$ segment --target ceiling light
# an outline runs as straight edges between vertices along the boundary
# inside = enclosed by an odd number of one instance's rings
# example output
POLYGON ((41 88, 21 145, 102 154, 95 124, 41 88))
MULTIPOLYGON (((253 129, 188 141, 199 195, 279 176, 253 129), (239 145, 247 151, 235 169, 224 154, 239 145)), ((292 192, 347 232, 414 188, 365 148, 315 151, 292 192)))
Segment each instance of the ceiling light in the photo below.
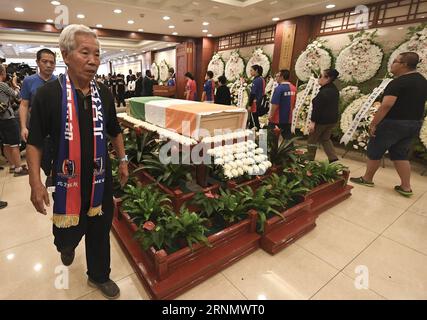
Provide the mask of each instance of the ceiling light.
POLYGON ((128 23, 129 24, 133 24, 136 23, 132 20, 129 20, 128 23))
POLYGON ((55 22, 51 19, 47 19, 46 22, 48 23, 52 23, 55 22))
POLYGON ((126 50, 122 49, 119 51, 123 52, 126 50))
POLYGON ((173 45, 171 44, 167 44, 168 47, 171 47, 173 45))
POLYGON ((207 33, 210 32, 206 29, 202 30, 203 33, 207 33))
POLYGON ((205 26, 209 25, 209 22, 203 22, 204 27, 205 26))
POLYGON ((328 9, 332 9, 336 7, 336 5, 334 4, 330 4, 325 7, 328 9))
POLYGON ((115 9, 113 12, 117 14, 123 13, 122 12, 122 10, 120 9, 115 9))
POLYGON ((274 1, 270 2, 270 5, 274 5, 278 3, 278 1, 274 1))
POLYGON ((272 21, 278 21, 281 19, 279 17, 276 17, 272 18, 272 21))
POLYGON ((143 32, 145 30, 143 29, 138 29, 138 32, 143 32))
POLYGON ((254 39, 257 37, 254 35, 252 35, 251 38, 254 39))
POLYGON ((77 17, 77 18, 82 19, 86 18, 84 17, 86 16, 82 14, 78 14, 77 17))
POLYGON ((167 21, 171 19, 169 16, 165 16, 164 15, 163 20, 167 21))
POLYGON ((10 261, 14 259, 15 258, 15 254, 12 253, 12 254, 7 255, 7 259, 10 261))
POLYGON ((35 271, 38 272, 42 269, 42 265, 39 263, 35 265, 34 268, 35 271))
POLYGON ((214 36, 211 34, 206 35, 209 37, 210 37, 214 36))
POLYGON ((403 30, 405 28, 401 27, 396 28, 399 30, 403 30))
POLYGON ((177 36, 178 34, 178 32, 173 32, 172 35, 177 36))
POLYGON ((24 9, 20 7, 16 7, 14 10, 17 12, 21 12, 20 13, 24 12, 24 9))
POLYGON ((153 48, 153 50, 157 50, 157 48, 153 48))
POLYGON ((168 29, 169 28, 170 29, 174 29, 176 27, 173 25, 169 25, 168 29))
POLYGON ((62 4, 58 1, 51 1, 51 4, 55 6, 61 5, 62 4))
POLYGON ((103 28, 103 25, 101 24, 97 24, 96 27, 99 28, 103 28))
POLYGON ((7 44, 7 46, 12 47, 10 46, 14 46, 11 44, 7 44))

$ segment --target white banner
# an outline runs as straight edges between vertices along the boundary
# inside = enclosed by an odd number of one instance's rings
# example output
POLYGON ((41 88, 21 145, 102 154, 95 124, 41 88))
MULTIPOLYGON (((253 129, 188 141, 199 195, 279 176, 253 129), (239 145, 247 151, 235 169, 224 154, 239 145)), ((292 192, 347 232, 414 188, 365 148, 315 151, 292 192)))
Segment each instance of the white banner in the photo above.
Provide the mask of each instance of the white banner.
POLYGON ((238 93, 238 98, 237 107, 241 108, 245 108, 245 110, 247 106, 243 106, 243 96, 245 88, 241 83, 241 86, 238 93))
POLYGON ((293 112, 292 122, 291 131, 293 133, 295 133, 296 128, 298 120, 299 114, 309 94, 310 94, 314 87, 317 80, 316 78, 312 77, 311 77, 309 81, 302 97, 299 101, 297 96, 297 103, 293 112))
POLYGON ((349 129, 344 134, 340 142, 346 145, 351 141, 353 136, 357 129, 361 121, 366 115, 376 100, 382 93, 393 79, 384 79, 380 86, 374 89, 374 90, 371 94, 366 102, 362 106, 358 112, 351 125, 349 129))
POLYGON ((319 94, 321 86, 320 85, 317 79, 316 78, 311 96, 309 108, 308 108, 306 121, 305 128, 304 132, 307 134, 309 133, 309 127, 311 122, 311 118, 313 110, 313 99, 319 94))

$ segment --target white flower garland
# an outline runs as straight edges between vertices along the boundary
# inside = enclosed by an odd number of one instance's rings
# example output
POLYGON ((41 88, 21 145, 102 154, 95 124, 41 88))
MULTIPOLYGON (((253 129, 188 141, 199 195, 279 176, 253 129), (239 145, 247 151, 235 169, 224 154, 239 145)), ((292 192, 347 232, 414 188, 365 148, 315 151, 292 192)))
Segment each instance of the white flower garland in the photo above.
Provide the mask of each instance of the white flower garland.
POLYGON ((154 62, 151 67, 151 73, 154 79, 154 80, 158 81, 159 79, 159 66, 154 62))
POLYGON ((165 82, 167 82, 169 78, 169 66, 165 60, 162 60, 159 66, 159 77, 160 81, 165 82))
POLYGON ((356 86, 347 86, 340 91, 340 97, 343 103, 345 104, 349 104, 356 99, 357 99, 361 96, 361 92, 359 88, 356 86))
POLYGON ((320 90, 320 86, 317 78, 311 77, 306 88, 301 91, 297 94, 296 106, 293 113, 292 126, 291 130, 295 133, 295 129, 300 129, 304 135, 309 135, 308 127, 311 121, 310 121, 312 110, 312 102, 320 90))
POLYGON ((212 71, 214 75, 213 79, 217 82, 219 77, 223 75, 224 75, 225 69, 225 63, 220 54, 218 53, 216 53, 212 58, 208 66, 207 71, 212 71))
POLYGON ((241 78, 239 77, 244 73, 245 69, 245 63, 243 59, 240 55, 238 51, 233 51, 235 52, 232 52, 229 59, 226 64, 225 69, 225 75, 227 79, 229 82, 233 82, 241 78))
POLYGON ((420 134, 420 139, 421 141, 427 149, 427 117, 426 117, 423 124, 420 134))
POLYGON ((135 128, 141 127, 149 131, 153 132, 157 132, 161 138, 165 138, 176 142, 180 144, 188 146, 195 145, 198 143, 195 139, 190 138, 171 131, 140 120, 130 116, 125 113, 120 113, 116 115, 118 119, 122 119, 134 125, 134 129, 135 128))
POLYGON ((247 78, 251 78, 252 77, 250 71, 252 66, 254 65, 258 65, 262 67, 263 69, 263 75, 261 75, 265 78, 269 73, 271 68, 271 63, 270 59, 264 52, 262 48, 259 48, 255 49, 252 56, 249 60, 246 67, 246 74, 247 78))
POLYGON ((229 179, 237 178, 246 174, 253 175, 263 175, 272 165, 267 156, 262 148, 258 148, 257 144, 252 139, 247 141, 218 147, 208 150, 207 154, 215 158, 214 163, 219 166, 223 166, 225 177, 229 179))
MULTIPOLYGON (((352 137, 352 139, 350 142, 353 148, 357 150, 367 150, 367 147, 370 136, 369 133, 369 128, 371 123, 374 118, 377 111, 381 104, 377 102, 373 104, 366 115, 362 119, 352 137)), ((346 133, 350 128, 356 115, 362 107, 364 103, 368 102, 369 95, 364 95, 352 102, 345 110, 342 115, 340 123, 341 130, 346 133)))
POLYGON ((241 108, 245 108, 248 106, 249 102, 250 92, 252 84, 247 82, 241 83, 240 79, 239 79, 234 82, 227 85, 230 89, 232 104, 241 108), (241 91, 243 85, 243 94, 241 97, 240 102, 239 99, 241 91))
POLYGON ((336 64, 336 68, 340 74, 340 80, 347 82, 363 83, 373 78, 377 73, 381 66, 384 53, 380 46, 373 41, 375 33, 367 33, 363 32, 355 36, 353 42, 348 46, 342 50, 337 59, 336 64))
POLYGON ((215 135, 217 136, 203 138, 201 142, 206 144, 217 143, 221 143, 224 141, 232 141, 235 139, 241 139, 249 137, 254 134, 252 130, 242 130, 240 131, 226 134, 222 135, 215 135))
POLYGON ((404 52, 416 52, 420 55, 421 62, 418 66, 418 70, 423 76, 427 78, 427 26, 424 29, 418 32, 414 33, 410 39, 406 42, 399 46, 392 54, 389 60, 388 65, 388 71, 391 72, 391 66, 393 62, 397 57, 400 54, 404 52))
POLYGON ((332 64, 333 57, 331 56, 330 52, 326 50, 324 45, 324 41, 317 40, 307 46, 306 50, 301 54, 297 60, 295 67, 295 71, 298 78, 302 81, 307 82, 314 73, 320 73, 320 71, 331 68, 332 64))

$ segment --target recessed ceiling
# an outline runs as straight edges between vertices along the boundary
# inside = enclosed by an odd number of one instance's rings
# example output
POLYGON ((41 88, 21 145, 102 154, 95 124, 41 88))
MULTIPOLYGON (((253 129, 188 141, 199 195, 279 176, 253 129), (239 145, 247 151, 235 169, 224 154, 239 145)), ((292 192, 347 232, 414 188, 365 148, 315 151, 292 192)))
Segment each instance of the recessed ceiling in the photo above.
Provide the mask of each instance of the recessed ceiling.
MULTIPOLYGON (((175 30, 181 36, 200 37, 204 36, 202 22, 209 22, 209 33, 218 36, 251 29, 272 24, 271 18, 276 17, 284 19, 298 16, 323 13, 331 11, 325 8, 327 4, 336 4, 335 10, 376 2, 378 0, 275 0, 169 0, 61 0, 61 4, 67 7, 69 14, 69 23, 80 23, 93 27, 101 23, 105 29, 136 31, 143 28, 145 32, 170 35, 173 31, 167 27, 172 24, 176 26, 175 30), (86 17, 82 19, 77 18, 77 14, 81 14, 86 17), (167 21, 163 20, 164 15, 172 18, 167 21), (121 13, 113 13, 115 9, 120 9, 121 13), (193 22, 183 22, 186 20, 193 20, 193 22), (129 24, 130 19, 135 23, 129 24)), ((7 1, 1 0, 0 15, 2 19, 28 21, 46 23, 47 19, 56 19, 55 6, 48 0, 33 1, 23 0, 7 1), (22 7, 25 12, 19 13, 13 9, 18 6, 22 7)))

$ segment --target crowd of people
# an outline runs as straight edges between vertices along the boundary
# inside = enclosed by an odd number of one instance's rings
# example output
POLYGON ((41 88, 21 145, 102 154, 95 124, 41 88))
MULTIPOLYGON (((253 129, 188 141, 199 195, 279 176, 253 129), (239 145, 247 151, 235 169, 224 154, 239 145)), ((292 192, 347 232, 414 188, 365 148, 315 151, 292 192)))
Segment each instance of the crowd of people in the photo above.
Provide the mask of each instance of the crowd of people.
MULTIPOLYGON (((116 107, 125 106, 126 97, 152 96, 155 82, 149 70, 144 75, 130 71, 126 78, 123 74, 96 75, 100 62, 100 48, 98 38, 95 32, 83 25, 69 25, 60 34, 59 45, 68 72, 58 77, 53 75, 56 64, 56 55, 48 49, 42 49, 37 54, 38 73, 26 78, 21 82, 16 75, 8 75, 4 66, 0 64, 0 133, 4 154, 9 164, 10 172, 17 177, 29 174, 32 203, 39 213, 47 215, 46 206, 50 203, 47 187, 54 186, 53 224, 54 242, 64 265, 69 266, 73 263, 76 247, 85 235, 88 284, 98 288, 107 298, 117 298, 121 290, 110 278, 110 241, 109 234, 113 217, 112 178, 111 165, 107 151, 107 136, 112 144, 119 160, 119 179, 123 187, 128 182, 128 161, 125 151, 121 130, 116 115, 116 107), (22 164, 20 149, 22 143, 26 144, 28 168, 22 164), (44 184, 41 180, 41 168, 48 178, 44 184)), ((392 72, 396 77, 385 90, 381 106, 371 125, 371 138, 369 142, 367 170, 364 176, 350 179, 353 183, 374 187, 373 179, 382 157, 388 151, 402 182, 395 188, 396 192, 408 197, 413 194, 410 182, 411 167, 408 158, 410 141, 420 133, 427 94, 427 80, 416 70, 420 61, 417 53, 407 52, 399 55, 392 65, 392 72)), ((292 73, 288 70, 280 70, 275 76, 275 84, 270 102, 266 100, 266 84, 261 66, 255 65, 250 68, 253 79, 248 108, 249 128, 260 128, 259 117, 268 113, 269 127, 279 132, 285 141, 293 137, 291 130, 292 117, 296 102, 297 88, 290 80, 292 73)), ((322 71, 319 81, 321 88, 314 100, 308 139, 308 158, 314 161, 318 143, 322 144, 330 162, 339 161, 330 138, 339 118, 339 90, 334 83, 340 75, 335 68, 322 71)), ((215 84, 213 72, 207 71, 201 97, 202 102, 231 105, 231 97, 226 78, 222 75, 215 84)), ((189 72, 185 74, 187 81, 185 95, 186 100, 198 100, 197 84, 193 75, 189 72)), ((168 86, 176 86, 175 71, 170 68, 168 86)), ((6 207, 8 203, 0 201, 0 208, 6 207)))

